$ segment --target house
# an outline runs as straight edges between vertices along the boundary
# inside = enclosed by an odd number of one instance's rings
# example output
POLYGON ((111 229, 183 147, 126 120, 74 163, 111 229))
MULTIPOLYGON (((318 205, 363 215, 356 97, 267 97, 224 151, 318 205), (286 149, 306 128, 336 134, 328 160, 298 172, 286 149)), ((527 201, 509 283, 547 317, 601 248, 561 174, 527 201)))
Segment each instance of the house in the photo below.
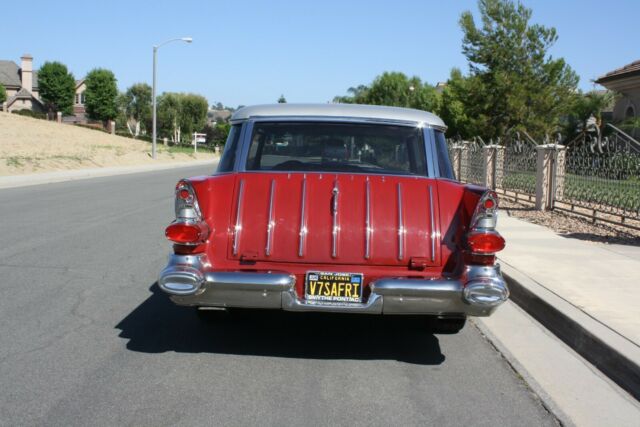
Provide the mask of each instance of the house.
POLYGON ((19 67, 15 62, 8 60, 0 60, 0 83, 5 87, 7 94, 7 99, 4 105, 8 112, 25 109, 42 112, 45 108, 39 98, 38 83, 38 75, 37 71, 33 71, 33 59, 31 55, 26 54, 21 57, 21 66, 19 67))
POLYGON ((618 122, 633 118, 640 117, 640 59, 620 68, 613 70, 598 78, 595 82, 621 95, 616 100, 612 110, 613 121, 618 122))
POLYGON ((210 109, 207 114, 207 123, 210 125, 215 125, 215 123, 224 122, 228 122, 232 114, 232 111, 225 109, 210 109))
POLYGON ((62 121, 69 123, 87 123, 86 111, 85 106, 85 92, 86 88, 85 79, 76 80, 74 101, 73 110, 74 115, 64 117, 62 121))
MULTIPOLYGON (((21 57, 21 64, 19 67, 14 61, 8 60, 0 60, 0 83, 5 87, 7 94, 6 107, 8 112, 24 109, 40 112, 45 112, 45 107, 39 96, 38 75, 38 71, 33 71, 33 56, 26 54, 21 57)), ((84 94, 86 87, 84 79, 76 81, 75 89, 75 96, 73 109, 74 115, 69 117, 68 121, 81 123, 86 122, 85 107, 85 96, 84 94)))

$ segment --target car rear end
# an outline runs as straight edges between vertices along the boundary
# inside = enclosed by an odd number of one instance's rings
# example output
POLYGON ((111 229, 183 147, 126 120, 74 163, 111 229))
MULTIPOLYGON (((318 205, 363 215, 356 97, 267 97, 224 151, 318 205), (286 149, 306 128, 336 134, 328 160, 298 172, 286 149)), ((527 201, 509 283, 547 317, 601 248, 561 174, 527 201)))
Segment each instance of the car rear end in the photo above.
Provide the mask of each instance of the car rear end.
POLYGON ((321 123, 308 119, 245 121, 232 134, 224 156, 234 149, 231 170, 211 176, 180 181, 176 188, 176 219, 166 230, 167 237, 174 242, 174 252, 158 283, 177 304, 201 307, 229 308, 234 307, 265 308, 303 311, 354 312, 378 314, 424 314, 445 317, 487 316, 508 297, 508 291, 494 256, 505 244, 496 230, 498 202, 495 192, 453 181, 446 170, 446 149, 441 131, 436 128, 393 123, 356 123, 335 119, 321 123))

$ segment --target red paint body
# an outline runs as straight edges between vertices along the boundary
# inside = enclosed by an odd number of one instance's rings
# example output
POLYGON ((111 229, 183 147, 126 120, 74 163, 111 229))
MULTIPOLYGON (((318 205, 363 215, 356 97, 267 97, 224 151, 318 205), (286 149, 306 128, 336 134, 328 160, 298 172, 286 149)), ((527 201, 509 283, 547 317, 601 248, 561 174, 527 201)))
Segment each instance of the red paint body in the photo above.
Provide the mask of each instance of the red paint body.
POLYGON ((206 253, 213 270, 278 270, 295 274, 298 294, 303 296, 304 274, 310 270, 364 273, 365 289, 369 282, 379 277, 438 277, 459 275, 463 266, 464 237, 478 200, 484 189, 448 180, 399 176, 323 173, 233 173, 189 179, 195 190, 203 217, 211 230, 207 241, 196 247, 174 246, 177 253, 206 253), (334 187, 339 188, 337 208, 339 230, 336 242, 336 257, 332 256, 332 233, 333 227, 332 200, 334 187), (299 256, 303 179, 306 183, 306 227, 308 231, 303 248, 303 255, 299 256), (366 260, 366 182, 370 186, 370 257, 366 260), (271 182, 275 182, 272 206, 273 230, 270 256, 266 254, 271 182), (398 187, 402 194, 402 221, 399 217, 398 187), (429 200, 429 186, 433 197, 433 222, 429 200), (404 238, 399 240, 400 223, 405 228, 404 238), (431 251, 431 236, 435 236, 435 253, 431 251), (237 240, 237 254, 233 253, 234 236, 237 240), (242 181, 242 199, 238 201, 242 181))

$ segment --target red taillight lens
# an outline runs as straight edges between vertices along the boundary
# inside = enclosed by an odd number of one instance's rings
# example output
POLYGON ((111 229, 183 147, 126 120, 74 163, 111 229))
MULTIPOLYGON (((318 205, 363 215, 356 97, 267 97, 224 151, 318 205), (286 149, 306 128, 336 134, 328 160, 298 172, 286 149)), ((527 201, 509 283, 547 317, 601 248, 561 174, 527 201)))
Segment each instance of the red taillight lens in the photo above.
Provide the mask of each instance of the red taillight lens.
POLYGON ((494 208, 496 204, 494 199, 490 198, 488 198, 484 200, 484 205, 483 205, 485 209, 490 209, 494 208))
POLYGON ((467 236, 467 243, 470 251, 475 254, 493 254, 505 248, 505 241, 503 237, 496 232, 486 232, 472 231, 467 236))
POLYGON ((189 245, 194 245, 199 244, 205 241, 208 235, 208 227, 202 223, 187 223, 177 222, 170 224, 165 231, 166 238, 178 244, 189 245))
POLYGON ((183 200, 184 200, 188 199, 191 195, 189 191, 186 189, 180 189, 178 192, 178 197, 183 200))

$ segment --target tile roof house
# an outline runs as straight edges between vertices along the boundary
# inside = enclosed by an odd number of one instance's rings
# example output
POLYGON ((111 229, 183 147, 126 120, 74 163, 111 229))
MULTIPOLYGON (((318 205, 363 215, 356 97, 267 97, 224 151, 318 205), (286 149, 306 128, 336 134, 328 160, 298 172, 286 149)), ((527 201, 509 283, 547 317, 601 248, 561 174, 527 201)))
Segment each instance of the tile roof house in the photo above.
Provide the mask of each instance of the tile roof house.
POLYGON ((622 67, 609 72, 598 78, 595 82, 607 88, 622 95, 617 99, 613 108, 613 121, 622 121, 627 119, 640 117, 640 59, 622 67))
POLYGON ((43 111, 44 107, 39 98, 38 83, 38 75, 37 71, 33 71, 33 59, 31 55, 26 54, 21 57, 21 66, 19 67, 15 62, 8 60, 0 60, 0 83, 5 87, 7 94, 6 107, 9 112, 17 110, 26 109, 37 111, 43 111))

